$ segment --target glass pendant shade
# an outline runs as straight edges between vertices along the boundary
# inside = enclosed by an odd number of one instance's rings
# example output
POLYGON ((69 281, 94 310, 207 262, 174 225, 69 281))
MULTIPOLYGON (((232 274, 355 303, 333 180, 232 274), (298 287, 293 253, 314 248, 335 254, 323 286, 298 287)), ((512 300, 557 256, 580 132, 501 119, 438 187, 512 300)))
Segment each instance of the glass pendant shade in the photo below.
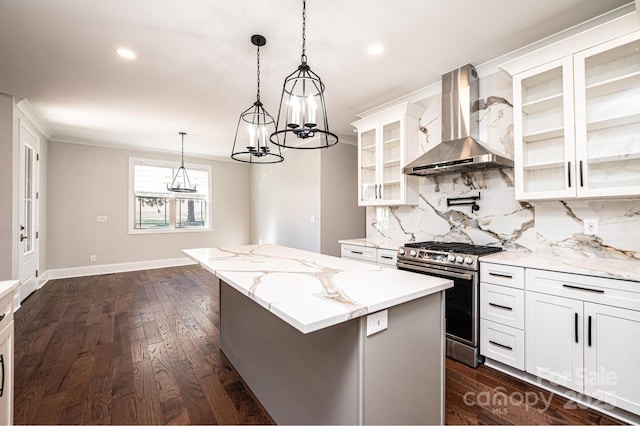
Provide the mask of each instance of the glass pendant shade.
POLYGON ((257 69, 258 81, 257 98, 253 105, 241 113, 238 122, 231 157, 235 160, 248 163, 276 163, 284 160, 279 146, 275 146, 273 150, 270 146, 268 137, 275 129, 275 121, 271 115, 265 110, 260 98, 260 69, 259 54, 260 46, 266 45, 266 39, 260 35, 253 35, 250 40, 257 48, 257 69))
POLYGON ((179 167, 173 180, 170 185, 167 185, 167 190, 172 192, 189 193, 193 193, 197 192, 196 185, 192 186, 188 176, 187 171, 184 165, 184 136, 187 134, 184 132, 179 132, 182 138, 181 163, 180 167, 179 167))
POLYGON ((324 94, 325 87, 318 75, 313 72, 307 63, 306 48, 306 1, 303 1, 303 42, 301 63, 295 71, 285 78, 278 115, 278 119, 275 132, 271 134, 270 139, 273 144, 286 148, 303 149, 310 149, 325 148, 335 145, 338 141, 338 137, 329 130, 324 94))

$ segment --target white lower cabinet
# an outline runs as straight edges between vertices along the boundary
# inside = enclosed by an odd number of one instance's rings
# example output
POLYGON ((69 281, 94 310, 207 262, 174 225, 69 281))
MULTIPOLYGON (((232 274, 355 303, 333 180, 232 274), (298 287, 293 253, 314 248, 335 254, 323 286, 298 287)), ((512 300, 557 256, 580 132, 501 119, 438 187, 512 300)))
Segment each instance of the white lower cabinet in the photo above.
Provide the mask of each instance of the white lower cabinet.
POLYGON ((341 257, 370 263, 377 263, 377 249, 374 247, 356 246, 358 245, 341 244, 341 257))
POLYGON ((581 319, 583 302, 550 295, 527 292, 526 308, 527 312, 526 331, 526 371, 537 376, 571 389, 582 392, 582 383, 577 373, 583 369, 583 340, 584 336, 581 319))
POLYGON ((483 356, 524 371, 525 356, 524 311, 524 268, 511 266, 487 263, 482 263, 481 268, 480 299, 480 352, 483 356))
POLYGON ((14 327, 13 312, 13 294, 18 285, 18 281, 0 281, 0 317, 0 424, 8 425, 13 424, 13 387, 14 383, 13 376, 14 327))
POLYGON ((524 331, 486 320, 481 319, 480 327, 481 345, 481 354, 486 357, 524 371, 525 353, 525 338, 524 331))
POLYGON ((13 324, 4 328, 0 332, 0 424, 12 425, 13 385, 13 365, 12 361, 13 347, 13 324))
POLYGON ((395 268, 397 259, 397 250, 381 248, 362 246, 351 244, 341 244, 341 257, 364 262, 376 264, 385 267, 395 268))
POLYGON ((587 333, 584 357, 585 361, 585 370, 588 374, 585 383, 585 393, 608 403, 640 415, 640 312, 589 303, 585 303, 584 316, 587 333))
POLYGON ((395 268, 397 260, 397 250, 377 248, 377 264, 382 266, 386 266, 395 268))
POLYGON ((534 375, 628 411, 640 415, 640 312, 640 284, 624 281, 537 270, 527 268, 526 275, 526 371, 534 375))

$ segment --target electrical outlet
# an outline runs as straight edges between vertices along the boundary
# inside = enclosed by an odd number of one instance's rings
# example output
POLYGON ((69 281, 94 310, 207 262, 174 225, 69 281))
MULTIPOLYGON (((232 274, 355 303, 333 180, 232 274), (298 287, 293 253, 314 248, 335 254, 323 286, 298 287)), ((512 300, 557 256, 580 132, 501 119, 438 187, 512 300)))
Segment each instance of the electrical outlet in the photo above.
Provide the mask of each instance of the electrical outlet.
POLYGON ((584 219, 584 234, 587 235, 598 235, 598 219, 584 219))
POLYGON ((383 310, 367 316, 367 336, 377 333, 384 330, 388 328, 388 310, 383 310))
POLYGON ((96 262, 96 255, 90 255, 90 262, 96 262))
POLYGON ((311 223, 315 223, 316 221, 316 217, 313 215, 310 216, 310 221, 311 223))

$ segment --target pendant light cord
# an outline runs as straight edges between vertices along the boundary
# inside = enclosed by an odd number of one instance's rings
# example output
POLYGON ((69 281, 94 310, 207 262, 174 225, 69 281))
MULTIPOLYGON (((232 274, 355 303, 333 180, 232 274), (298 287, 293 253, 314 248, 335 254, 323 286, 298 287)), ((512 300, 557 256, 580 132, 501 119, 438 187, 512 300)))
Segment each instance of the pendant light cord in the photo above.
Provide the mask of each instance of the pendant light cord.
POLYGON ((258 44, 257 49, 257 101, 260 102, 260 47, 258 44))
POLYGON ((303 0, 303 9, 302 16, 303 20, 302 25, 302 49, 301 62, 305 65, 307 61, 306 52, 306 0, 303 0))
POLYGON ((180 134, 182 138, 181 158, 181 168, 184 168, 184 137, 186 133, 184 132, 180 132, 180 134))

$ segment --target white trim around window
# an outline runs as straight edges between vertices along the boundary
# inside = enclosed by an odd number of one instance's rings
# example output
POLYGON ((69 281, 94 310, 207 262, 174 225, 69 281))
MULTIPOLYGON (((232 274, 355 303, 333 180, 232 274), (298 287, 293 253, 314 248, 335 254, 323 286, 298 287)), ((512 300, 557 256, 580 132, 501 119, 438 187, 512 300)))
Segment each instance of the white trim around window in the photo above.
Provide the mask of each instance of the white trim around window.
POLYGON ((176 193, 168 191, 166 187, 170 183, 181 163, 176 162, 130 157, 129 162, 128 216, 128 234, 137 234, 182 233, 189 232, 205 232, 211 230, 211 166, 200 164, 185 164, 190 180, 198 187, 198 193, 176 193))

